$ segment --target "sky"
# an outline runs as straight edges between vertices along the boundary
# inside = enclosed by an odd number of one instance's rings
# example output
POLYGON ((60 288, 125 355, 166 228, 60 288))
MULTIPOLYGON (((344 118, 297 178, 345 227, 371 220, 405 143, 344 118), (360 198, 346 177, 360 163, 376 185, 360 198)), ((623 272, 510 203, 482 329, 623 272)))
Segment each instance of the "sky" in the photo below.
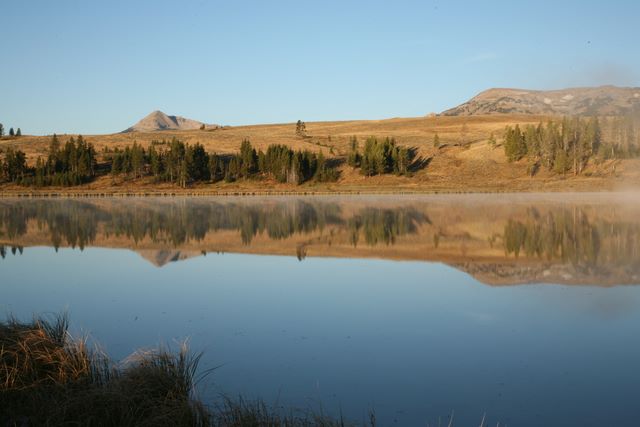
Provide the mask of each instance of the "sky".
POLYGON ((420 116, 450 108, 491 87, 547 89, 608 84, 640 87, 640 51, 638 27, 640 4, 637 0, 581 1, 332 1, 167 1, 3 0, 0 28, 0 121, 6 128, 19 126, 24 134, 78 133, 93 134, 122 131, 155 109, 215 124, 231 125, 303 121, 371 119, 420 116))

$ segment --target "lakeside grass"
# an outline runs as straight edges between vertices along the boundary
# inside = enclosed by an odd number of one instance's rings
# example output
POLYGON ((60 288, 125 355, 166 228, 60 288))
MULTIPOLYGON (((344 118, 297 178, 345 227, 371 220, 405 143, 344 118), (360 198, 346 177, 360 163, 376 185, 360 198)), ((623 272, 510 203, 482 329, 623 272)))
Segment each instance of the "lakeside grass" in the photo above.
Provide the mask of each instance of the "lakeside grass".
MULTIPOLYGON (((343 426, 352 424, 320 414, 276 411, 261 401, 225 398, 216 407, 208 407, 194 397, 194 385, 212 371, 198 374, 198 364, 201 354, 191 355, 184 344, 176 354, 164 349, 136 352, 119 365, 114 364, 101 350, 89 346, 86 339, 72 339, 68 333, 69 319, 63 315, 50 319, 36 318, 30 322, 21 322, 12 318, 0 323, 0 426, 71 426, 75 425, 94 426, 289 426, 343 426)), ((375 427, 375 417, 371 416, 368 424, 375 427)))
POLYGON ((42 188, 22 187, 15 185, 0 185, 0 198, 65 198, 136 197, 159 196, 163 197, 262 196, 327 196, 350 195, 422 195, 445 194, 493 194, 526 193, 563 193, 574 192, 578 193, 636 191, 639 184, 586 177, 579 177, 569 180, 556 180, 542 181, 526 180, 488 185, 475 185, 471 184, 457 185, 438 184, 428 185, 343 185, 339 184, 299 186, 287 185, 279 187, 252 185, 239 186, 225 185, 221 187, 214 185, 201 185, 182 189, 175 186, 152 186, 108 187, 104 188, 94 187, 90 184, 73 187, 48 187, 42 188))
POLYGON ((199 356, 190 356, 186 348, 175 354, 163 350, 135 353, 120 367, 111 362, 104 353, 88 345, 86 339, 71 339, 67 331, 68 321, 66 316, 58 316, 52 320, 39 318, 25 324, 11 318, 0 325, 0 425, 12 426, 35 425, 95 425, 144 426, 175 425, 208 426, 209 416, 203 404, 191 399, 199 356))

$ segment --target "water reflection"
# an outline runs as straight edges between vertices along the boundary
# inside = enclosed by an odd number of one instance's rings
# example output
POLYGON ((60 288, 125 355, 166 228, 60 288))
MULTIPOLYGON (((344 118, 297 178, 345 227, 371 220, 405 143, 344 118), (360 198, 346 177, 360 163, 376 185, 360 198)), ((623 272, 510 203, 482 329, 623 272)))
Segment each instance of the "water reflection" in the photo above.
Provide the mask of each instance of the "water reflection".
POLYGON ((638 248, 640 233, 640 226, 636 223, 612 221, 596 217, 590 219, 588 214, 580 209, 562 209, 542 215, 535 209, 529 209, 526 221, 509 220, 505 227, 503 239, 506 252, 518 257, 522 251, 528 257, 536 257, 547 260, 560 260, 571 264, 585 271, 594 271, 605 266, 631 266, 638 261, 638 248))
POLYGON ((500 196, 400 197, 222 198, 40 199, 0 199, 0 256, 21 254, 24 247, 41 246, 84 248, 88 246, 127 248, 134 250, 158 266, 209 252, 229 252, 290 255, 302 260, 309 256, 370 257, 404 260, 440 261, 464 270, 487 284, 511 284, 535 282, 606 285, 638 283, 640 270, 640 205, 620 195, 582 195, 578 196, 500 196))

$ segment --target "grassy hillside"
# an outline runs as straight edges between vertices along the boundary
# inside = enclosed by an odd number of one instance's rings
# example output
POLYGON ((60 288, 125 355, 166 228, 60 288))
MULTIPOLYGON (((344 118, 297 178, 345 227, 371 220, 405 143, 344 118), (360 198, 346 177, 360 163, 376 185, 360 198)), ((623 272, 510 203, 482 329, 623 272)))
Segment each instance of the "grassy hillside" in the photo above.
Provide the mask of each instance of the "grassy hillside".
MULTIPOLYGON (((547 120, 545 116, 527 115, 491 115, 493 116, 403 118, 369 121, 311 122, 306 124, 306 136, 296 135, 296 123, 229 127, 201 130, 117 133, 106 135, 89 135, 84 137, 95 146, 101 161, 103 149, 123 148, 136 142, 146 148, 155 140, 177 138, 189 144, 201 143, 209 152, 223 154, 237 152, 243 139, 248 138, 255 148, 265 150, 269 144, 286 144, 294 149, 320 151, 328 158, 334 158, 341 176, 336 183, 308 183, 298 186, 268 181, 240 181, 232 183, 200 184, 185 190, 178 189, 175 185, 152 183, 150 179, 144 178, 133 181, 115 180, 108 176, 99 178, 90 184, 66 189, 47 188, 40 191, 83 192, 87 191, 122 192, 186 191, 190 192, 283 191, 456 191, 607 190, 640 183, 640 163, 636 160, 610 160, 596 164, 592 162, 580 177, 562 176, 542 170, 535 178, 528 177, 525 165, 507 162, 501 142, 502 133, 507 125, 525 125, 547 120), (413 148, 416 153, 414 172, 409 176, 386 175, 366 177, 344 163, 349 149, 349 141, 352 136, 358 137, 361 147, 367 137, 394 137, 399 145, 413 148), (493 132, 499 143, 492 147, 487 141, 493 132), (440 139, 440 147, 434 147, 433 140, 437 133, 440 139)), ((0 151, 11 147, 25 151, 29 164, 34 164, 38 157, 46 157, 50 136, 23 136, 19 138, 0 140, 0 151)), ((0 187, 4 193, 38 191, 22 187, 6 185, 0 187)), ((65 142, 68 136, 60 135, 60 141, 65 142)))

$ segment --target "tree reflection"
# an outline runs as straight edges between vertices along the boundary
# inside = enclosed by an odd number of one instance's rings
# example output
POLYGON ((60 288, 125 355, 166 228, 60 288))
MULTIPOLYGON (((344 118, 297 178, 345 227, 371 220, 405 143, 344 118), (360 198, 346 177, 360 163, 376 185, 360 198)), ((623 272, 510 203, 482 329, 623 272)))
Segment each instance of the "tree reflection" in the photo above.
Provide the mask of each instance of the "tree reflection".
POLYGON ((523 254, 527 257, 534 257, 551 261, 560 261, 568 263, 587 271, 595 270, 605 264, 609 267, 614 266, 631 266, 639 263, 640 227, 637 223, 621 222, 595 218, 591 219, 582 208, 556 210, 540 215, 536 209, 529 209, 526 221, 509 219, 504 228, 503 238, 505 253, 517 257, 523 254))
POLYGON ((379 243, 383 243, 387 245, 394 244, 397 237, 409 234, 413 234, 417 232, 417 226, 424 223, 431 223, 428 217, 423 213, 411 208, 382 209, 369 207, 363 209, 347 221, 351 243, 355 248, 360 240, 360 236, 364 236, 365 243, 371 247, 379 243))
POLYGON ((0 203, 0 236, 14 241, 26 234, 30 223, 36 224, 39 231, 49 234, 51 245, 56 249, 63 245, 81 249, 94 242, 97 236, 125 238, 135 245, 146 239, 175 247, 185 243, 202 241, 208 234, 226 231, 239 231, 242 243, 248 246, 257 235, 263 235, 272 240, 286 239, 296 234, 320 233, 329 225, 349 230, 355 246, 362 235, 366 244, 372 246, 382 243, 389 245, 395 242, 396 237, 417 232, 417 225, 430 221, 426 215, 413 208, 385 209, 367 207, 345 219, 339 204, 301 200, 263 204, 235 202, 186 201, 181 200, 171 203, 97 203, 74 200, 31 200, 0 203))

